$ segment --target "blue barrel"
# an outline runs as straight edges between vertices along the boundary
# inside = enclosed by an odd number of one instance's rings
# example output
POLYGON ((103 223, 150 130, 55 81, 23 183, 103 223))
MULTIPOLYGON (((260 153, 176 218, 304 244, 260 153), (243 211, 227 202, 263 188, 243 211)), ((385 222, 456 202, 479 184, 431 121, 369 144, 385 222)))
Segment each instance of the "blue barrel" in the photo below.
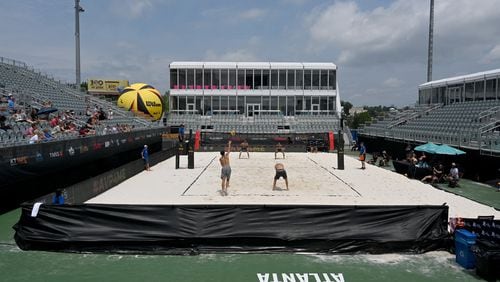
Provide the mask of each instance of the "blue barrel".
POLYGON ((464 229, 459 229, 455 231, 455 244, 456 262, 466 269, 475 268, 475 257, 471 249, 472 246, 475 245, 476 235, 464 229))

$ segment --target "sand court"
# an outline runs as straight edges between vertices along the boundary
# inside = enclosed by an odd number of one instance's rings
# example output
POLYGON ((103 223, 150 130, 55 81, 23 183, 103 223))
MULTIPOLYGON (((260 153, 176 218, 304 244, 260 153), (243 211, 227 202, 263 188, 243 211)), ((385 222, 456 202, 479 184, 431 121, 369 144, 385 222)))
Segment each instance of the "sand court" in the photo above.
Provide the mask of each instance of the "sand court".
POLYGON ((196 152, 195 157, 195 169, 187 169, 187 157, 181 157, 180 169, 175 170, 175 158, 168 159, 152 167, 152 171, 144 171, 90 200, 86 203, 127 204, 162 204, 171 205, 200 204, 213 205, 226 204, 237 205, 242 204, 345 205, 441 205, 445 203, 450 207, 449 216, 474 217, 481 215, 493 215, 500 219, 500 212, 493 208, 453 194, 442 191, 416 180, 410 179, 391 171, 367 164, 367 170, 360 170, 360 162, 355 158, 345 155, 345 170, 337 170, 337 155, 326 153, 286 153, 286 159, 281 159, 281 153, 276 160, 273 153, 251 153, 248 160, 245 153, 240 160, 236 151, 230 154, 232 173, 227 197, 221 195, 219 152, 196 152), (272 186, 274 174, 274 165, 278 162, 283 163, 287 171, 290 191, 285 190, 285 183, 283 179, 277 181, 277 190, 273 191, 272 186))

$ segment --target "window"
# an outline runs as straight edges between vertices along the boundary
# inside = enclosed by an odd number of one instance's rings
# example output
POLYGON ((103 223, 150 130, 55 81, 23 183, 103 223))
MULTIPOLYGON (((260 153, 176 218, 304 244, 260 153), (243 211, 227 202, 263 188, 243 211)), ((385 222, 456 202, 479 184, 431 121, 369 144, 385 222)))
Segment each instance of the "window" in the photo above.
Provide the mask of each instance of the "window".
POLYGON ((187 85, 188 89, 192 89, 196 88, 194 86, 194 69, 187 69, 187 85))
POLYGON ((178 70, 176 69, 171 69, 170 72, 170 88, 173 89, 177 89, 179 88, 178 83, 178 70))
POLYGON ((328 70, 321 70, 320 73, 320 89, 324 90, 328 89, 328 70))
POLYGON ((320 81, 319 75, 320 71, 318 70, 313 70, 312 73, 312 89, 317 90, 319 89, 320 81))
POLYGON ((225 111, 227 111, 229 109, 228 106, 229 101, 228 96, 220 96, 221 106, 220 105, 220 110, 225 111))
POLYGON ((213 96, 212 99, 212 108, 213 114, 219 114, 221 108, 220 107, 220 96, 213 96))
POLYGON ((212 72, 212 88, 219 89, 220 89, 220 70, 218 69, 214 69, 212 72))
POLYGON ((202 69, 196 69, 195 72, 195 81, 196 89, 201 89, 202 87, 202 69))
POLYGON ((278 110, 278 96, 272 96, 271 99, 271 105, 270 109, 273 110, 278 110))
POLYGON ((198 114, 202 113, 203 105, 203 98, 202 96, 198 96, 196 97, 196 101, 195 105, 196 107, 195 109, 197 110, 196 114, 198 114))
POLYGON ((179 88, 184 89, 186 89, 186 84, 187 86, 186 79, 186 70, 184 69, 180 69, 178 70, 179 82, 179 88))
POLYGON ((278 70, 271 70, 271 89, 278 89, 278 70))
POLYGON ((209 89, 212 84, 211 81, 211 69, 204 69, 204 78, 203 85, 205 89, 209 89))
POLYGON ((296 110, 297 114, 301 114, 301 113, 303 110, 303 103, 304 105, 303 101, 304 97, 302 96, 297 96, 295 99, 296 103, 295 112, 296 110))
POLYGON ((335 101, 335 97, 330 97, 332 96, 328 97, 328 109, 331 114, 334 114, 336 109, 335 101))
POLYGON ((220 88, 221 89, 227 89, 228 83, 228 70, 226 69, 221 69, 220 88))
MULTIPOLYGON (((472 101, 474 97, 474 83, 472 82, 470 83, 466 83, 465 86, 465 100, 468 101, 472 101)), ((455 98, 456 100, 456 97, 449 97, 451 98, 455 98)))
POLYGON ((490 79, 486 81, 486 97, 485 95, 486 100, 495 100, 496 96, 496 80, 494 79, 490 79))
POLYGON ((228 108, 231 114, 234 114, 237 109, 236 100, 236 96, 229 96, 228 98, 229 104, 229 108, 228 108))
POLYGON ((296 70, 296 89, 300 90, 304 89, 304 78, 303 80, 304 71, 302 70, 296 70))
POLYGON ((262 98, 262 110, 267 111, 270 109, 270 96, 268 95, 264 95, 262 98))
POLYGON ((211 100, 211 96, 204 96, 203 98, 204 102, 203 107, 204 111, 204 115, 211 115, 212 113, 211 100))
POLYGON ((236 87, 236 69, 230 69, 229 72, 229 84, 228 82, 229 87, 227 88, 231 89, 235 89, 236 87))
POLYGON ((289 116, 294 116, 295 114, 295 108, 294 110, 295 102, 295 97, 293 96, 288 96, 287 99, 287 110, 286 115, 289 116))
POLYGON ((280 110, 281 114, 285 115, 286 113, 286 96, 280 96, 278 97, 279 101, 279 105, 278 109, 280 110))
POLYGON ((336 89, 336 71, 334 70, 329 70, 329 89, 334 90, 336 89))
POLYGON ((277 88, 282 89, 286 89, 286 70, 279 70, 279 87, 277 88))
POLYGON ((304 70, 304 89, 309 90, 311 89, 311 82, 312 74, 312 70, 304 70))
POLYGON ((295 89, 295 70, 287 70, 287 89, 295 89))
POLYGON ((328 109, 328 97, 320 97, 320 110, 322 113, 326 113, 328 109))
POLYGON ((245 104, 245 96, 240 96, 236 97, 237 99, 237 107, 238 105, 237 109, 239 110, 239 114, 244 114, 245 112, 245 108, 244 110, 245 104))
POLYGON ((238 69, 237 78, 237 89, 244 89, 245 83, 245 70, 243 69, 238 69))
MULTIPOLYGON (((245 84, 244 82, 245 89, 253 89, 253 70, 251 69, 246 69, 245 72, 245 84)), ((259 84, 260 82, 260 72, 259 74, 259 84)))
POLYGON ((262 69, 262 89, 269 89, 270 78, 270 74, 268 69, 264 69, 263 71, 262 69))
POLYGON ((254 70, 254 89, 262 89, 262 70, 258 69, 256 70, 254 70))

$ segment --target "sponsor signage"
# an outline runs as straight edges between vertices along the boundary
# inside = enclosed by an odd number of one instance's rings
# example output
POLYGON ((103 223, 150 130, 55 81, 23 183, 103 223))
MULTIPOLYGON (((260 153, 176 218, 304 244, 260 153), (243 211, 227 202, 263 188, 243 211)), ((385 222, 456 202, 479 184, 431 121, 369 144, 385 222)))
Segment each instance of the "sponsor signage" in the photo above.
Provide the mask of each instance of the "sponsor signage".
POLYGON ((128 86, 129 86, 129 84, 128 80, 117 80, 97 79, 88 79, 87 83, 88 85, 88 91, 91 92, 107 93, 114 94, 118 94, 120 93, 119 89, 122 89, 128 86))

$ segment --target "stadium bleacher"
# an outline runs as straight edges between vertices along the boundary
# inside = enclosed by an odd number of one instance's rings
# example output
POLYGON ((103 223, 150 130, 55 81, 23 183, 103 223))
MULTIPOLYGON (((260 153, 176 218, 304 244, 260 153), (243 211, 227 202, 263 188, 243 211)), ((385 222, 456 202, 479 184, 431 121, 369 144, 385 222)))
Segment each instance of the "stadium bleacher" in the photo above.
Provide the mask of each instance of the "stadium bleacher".
POLYGON ((470 101, 445 105, 435 105, 421 106, 411 110, 413 114, 402 113, 390 115, 360 129, 360 133, 367 135, 384 137, 409 141, 443 143, 468 148, 485 150, 500 151, 500 133, 497 129, 500 122, 500 101, 496 100, 485 100, 483 101, 470 101))
MULTIPOLYGON (((88 118, 86 111, 87 107, 102 109, 107 112, 110 108, 113 112, 113 119, 105 119, 100 121, 96 128, 96 135, 105 134, 107 126, 126 125, 133 130, 156 127, 160 126, 159 122, 152 122, 118 107, 113 103, 100 99, 79 91, 66 84, 38 71, 22 62, 0 57, 0 91, 4 101, 10 93, 15 99, 16 109, 23 109, 28 116, 31 108, 41 109, 44 104, 50 101, 50 105, 58 110, 54 115, 69 111, 73 111, 72 119, 77 128, 85 124, 88 118)), ((27 137, 24 133, 31 126, 31 122, 14 120, 13 115, 6 110, 6 104, 0 104, 3 116, 5 116, 4 129, 0 130, 0 146, 14 146, 28 143, 27 137)), ((79 136, 77 131, 62 133, 57 139, 75 138, 79 136)), ((47 123, 39 123, 40 131, 51 127, 47 123)))

